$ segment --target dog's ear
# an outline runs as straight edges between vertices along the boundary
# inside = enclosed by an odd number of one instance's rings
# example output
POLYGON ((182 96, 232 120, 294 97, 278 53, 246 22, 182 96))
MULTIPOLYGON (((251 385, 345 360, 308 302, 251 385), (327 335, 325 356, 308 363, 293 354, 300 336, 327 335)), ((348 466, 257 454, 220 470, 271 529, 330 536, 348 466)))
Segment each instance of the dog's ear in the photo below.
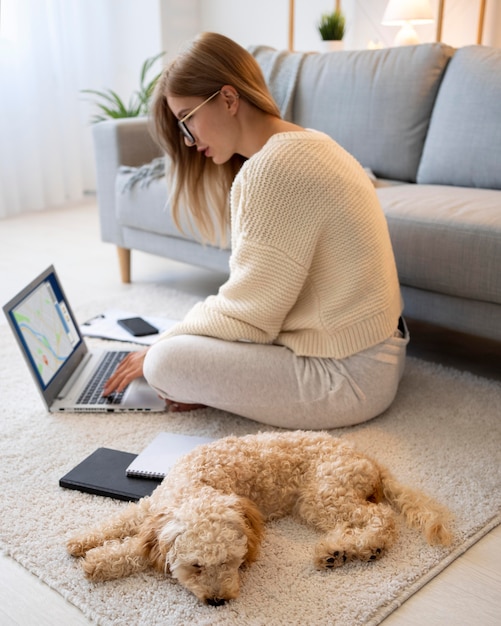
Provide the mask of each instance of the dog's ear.
POLYGON ((159 549, 157 533, 157 529, 154 521, 155 517, 151 517, 145 520, 138 535, 138 539, 140 542, 142 556, 147 559, 156 570, 164 571, 165 564, 165 560, 161 564, 161 554, 159 549))
POLYGON ((152 567, 165 574, 169 566, 168 555, 173 543, 182 530, 177 522, 169 515, 164 513, 150 516, 144 523, 139 534, 139 538, 142 545, 142 555, 150 561, 152 567))
POLYGON ((259 547, 264 533, 264 520, 263 516, 255 504, 249 498, 241 497, 239 500, 239 507, 244 519, 244 532, 247 538, 247 553, 245 557, 244 564, 251 564, 257 557, 259 551, 259 547))

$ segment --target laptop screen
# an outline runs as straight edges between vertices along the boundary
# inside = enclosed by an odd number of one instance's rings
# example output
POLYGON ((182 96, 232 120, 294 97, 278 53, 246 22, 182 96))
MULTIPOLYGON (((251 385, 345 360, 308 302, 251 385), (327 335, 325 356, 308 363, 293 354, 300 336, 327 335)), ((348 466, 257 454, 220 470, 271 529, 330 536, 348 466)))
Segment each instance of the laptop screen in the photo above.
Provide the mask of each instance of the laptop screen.
POLYGON ((53 268, 49 268, 51 271, 41 274, 39 282, 33 283, 13 300, 10 307, 6 312, 17 335, 24 348, 25 354, 43 390, 45 390, 67 361, 82 340, 53 268))

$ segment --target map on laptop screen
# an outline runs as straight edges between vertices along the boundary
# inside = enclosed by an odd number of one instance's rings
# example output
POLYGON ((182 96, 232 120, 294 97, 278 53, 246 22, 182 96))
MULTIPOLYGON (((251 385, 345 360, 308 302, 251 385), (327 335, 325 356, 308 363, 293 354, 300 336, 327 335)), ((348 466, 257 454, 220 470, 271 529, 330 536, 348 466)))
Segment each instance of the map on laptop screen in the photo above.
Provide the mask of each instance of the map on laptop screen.
POLYGON ((50 277, 25 297, 11 313, 19 334, 28 351, 42 384, 46 387, 53 378, 70 355, 80 340, 79 334, 71 317, 62 296, 58 298, 50 277))

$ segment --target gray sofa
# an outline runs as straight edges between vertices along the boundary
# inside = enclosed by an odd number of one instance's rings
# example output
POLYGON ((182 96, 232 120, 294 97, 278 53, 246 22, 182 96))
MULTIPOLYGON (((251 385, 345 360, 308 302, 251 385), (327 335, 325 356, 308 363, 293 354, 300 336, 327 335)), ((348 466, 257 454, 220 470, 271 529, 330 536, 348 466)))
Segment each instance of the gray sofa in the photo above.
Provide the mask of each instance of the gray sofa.
MULTIPOLYGON (((262 47, 251 48, 285 117, 303 126, 327 132, 358 159, 374 179, 380 201, 387 218, 408 317, 501 342, 501 50, 474 45, 456 50, 442 44, 423 45, 368 51, 349 51, 320 54, 289 53, 262 47)), ((146 119, 127 119, 100 123, 94 127, 98 191, 102 239, 118 246, 123 281, 130 281, 130 251, 136 249, 212 269, 227 271, 230 251, 200 244, 189 234, 178 232, 170 218, 166 180, 156 175, 158 162, 142 167, 161 155, 149 135, 146 119)))

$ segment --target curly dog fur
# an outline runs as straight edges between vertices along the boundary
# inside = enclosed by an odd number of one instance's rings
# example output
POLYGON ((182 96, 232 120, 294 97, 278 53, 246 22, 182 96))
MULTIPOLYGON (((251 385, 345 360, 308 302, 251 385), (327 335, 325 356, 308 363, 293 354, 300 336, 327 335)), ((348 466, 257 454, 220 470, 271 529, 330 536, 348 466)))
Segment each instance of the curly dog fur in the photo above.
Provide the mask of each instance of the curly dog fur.
POLYGON ((104 580, 123 577, 150 567, 172 576, 201 600, 212 605, 219 605, 239 596, 239 568, 255 561, 264 530, 264 521, 290 515, 323 533, 315 547, 314 562, 318 569, 336 568, 351 560, 373 561, 380 558, 395 539, 395 511, 402 513, 408 526, 420 530, 430 544, 448 544, 451 538, 448 512, 424 494, 399 484, 384 467, 352 448, 349 444, 326 433, 295 432, 263 433, 241 437, 228 437, 197 448, 180 459, 152 495, 126 507, 121 513, 67 542, 70 555, 83 557, 84 572, 92 580, 104 580))

